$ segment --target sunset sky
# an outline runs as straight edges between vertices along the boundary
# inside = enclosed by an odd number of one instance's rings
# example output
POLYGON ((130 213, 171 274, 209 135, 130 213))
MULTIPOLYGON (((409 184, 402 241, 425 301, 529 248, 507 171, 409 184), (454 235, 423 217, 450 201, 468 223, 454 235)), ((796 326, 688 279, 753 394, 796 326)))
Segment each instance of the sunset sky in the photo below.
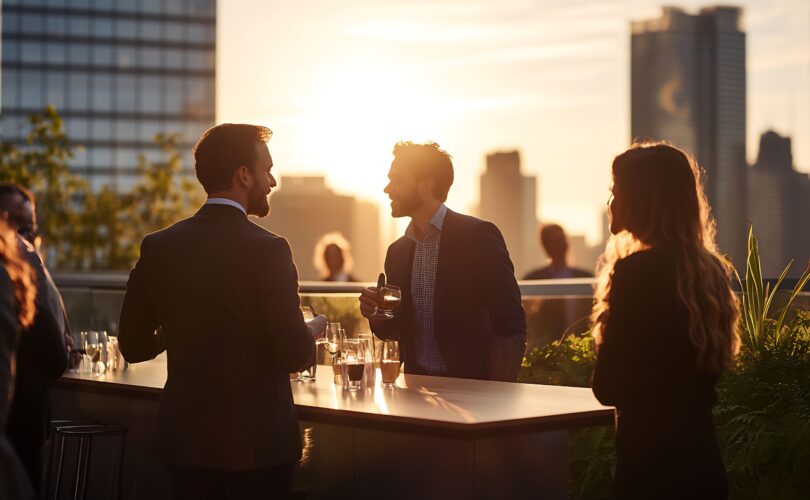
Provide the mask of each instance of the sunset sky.
MULTIPOLYGON (((270 145, 278 175, 323 174, 337 191, 381 201, 393 144, 399 140, 434 140, 454 156, 457 177, 447 205, 467 213, 477 204, 479 180, 487 152, 520 149, 524 173, 539 176, 538 215, 542 220, 559 222, 596 243, 600 213, 607 199, 610 161, 629 143, 629 21, 659 16, 661 3, 638 0, 495 1, 467 0, 436 1, 388 0, 273 2, 258 0, 226 0, 218 2, 217 122, 257 122, 275 130, 270 145)), ((748 0, 734 3, 745 8, 744 26, 747 33, 748 97, 748 159, 755 160, 759 135, 769 127, 794 138, 794 158, 801 171, 810 172, 810 2, 806 0, 748 0)), ((686 0, 674 3, 693 12, 709 3, 686 0)))

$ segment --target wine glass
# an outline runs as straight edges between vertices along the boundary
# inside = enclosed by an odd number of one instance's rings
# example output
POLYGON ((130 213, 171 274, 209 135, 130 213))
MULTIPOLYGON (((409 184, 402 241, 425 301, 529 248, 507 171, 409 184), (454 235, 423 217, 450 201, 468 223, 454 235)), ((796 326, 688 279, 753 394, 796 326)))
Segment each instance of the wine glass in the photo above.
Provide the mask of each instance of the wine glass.
POLYGON ((399 345, 396 340, 382 340, 381 369, 382 380, 384 388, 396 388, 395 383, 399 375, 401 363, 400 358, 399 345))
POLYGON ((94 375, 102 375, 106 370, 106 366, 101 360, 101 352, 106 342, 106 332, 89 331, 87 332, 83 332, 83 337, 85 353, 90 357, 91 365, 92 366, 91 371, 94 375))
POLYGON ((400 288, 395 285, 388 284, 378 289, 378 304, 373 315, 370 317, 380 320, 394 319, 394 310, 400 305, 402 296, 400 288))
POLYGON ((329 323, 326 330, 326 340, 325 347, 331 356, 333 369, 334 381, 337 384, 342 383, 340 362, 341 360, 341 351, 343 343, 345 339, 345 331, 339 323, 329 323))

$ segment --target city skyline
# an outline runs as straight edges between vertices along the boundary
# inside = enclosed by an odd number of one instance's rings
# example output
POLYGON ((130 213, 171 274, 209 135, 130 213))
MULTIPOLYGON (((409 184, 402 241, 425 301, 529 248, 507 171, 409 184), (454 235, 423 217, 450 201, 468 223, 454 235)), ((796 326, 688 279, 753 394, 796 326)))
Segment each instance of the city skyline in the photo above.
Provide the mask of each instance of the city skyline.
MULTIPOLYGON (((629 144, 629 37, 631 21, 660 16, 661 4, 652 2, 579 3, 573 6, 536 5, 523 2, 425 5, 411 8, 394 1, 381 5, 358 2, 339 8, 318 2, 305 10, 289 5, 278 6, 264 16, 263 6, 245 1, 222 3, 218 15, 218 121, 258 121, 271 127, 276 134, 270 146, 279 171, 286 175, 324 174, 336 191, 384 203, 383 189, 394 142, 401 139, 436 140, 454 156, 457 175, 448 202, 453 209, 470 212, 477 205, 478 179, 485 169, 485 155, 498 151, 520 150, 526 175, 538 176, 539 221, 558 221, 575 233, 586 233, 592 243, 600 240, 601 212, 607 197, 610 161, 629 144), (254 27, 266 34, 257 46, 254 27)), ((748 37, 748 99, 747 162, 754 163, 759 133, 771 128, 793 137, 796 166, 804 172, 810 165, 810 35, 807 23, 810 6, 798 1, 770 2, 737 2, 744 9, 743 27, 748 37)), ((687 1, 677 3, 691 13, 712 3, 687 1)))

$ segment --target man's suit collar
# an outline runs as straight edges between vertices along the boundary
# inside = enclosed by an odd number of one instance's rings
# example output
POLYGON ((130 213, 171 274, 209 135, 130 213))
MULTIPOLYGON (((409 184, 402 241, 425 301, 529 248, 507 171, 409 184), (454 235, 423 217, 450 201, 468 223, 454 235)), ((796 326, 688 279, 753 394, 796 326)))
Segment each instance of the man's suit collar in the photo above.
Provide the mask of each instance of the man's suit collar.
POLYGON ((195 215, 202 216, 210 216, 231 217, 247 219, 247 216, 242 211, 235 207, 229 205, 215 204, 204 204, 195 215))

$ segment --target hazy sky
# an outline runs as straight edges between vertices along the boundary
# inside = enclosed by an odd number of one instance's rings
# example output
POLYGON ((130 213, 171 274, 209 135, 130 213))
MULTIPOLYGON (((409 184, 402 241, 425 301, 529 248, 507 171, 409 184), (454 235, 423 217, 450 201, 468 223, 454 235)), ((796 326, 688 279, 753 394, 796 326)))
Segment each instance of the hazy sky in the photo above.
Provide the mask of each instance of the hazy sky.
MULTIPOLYGON (((393 144, 400 139, 435 140, 453 155, 457 176, 447 204, 457 210, 468 211, 477 203, 479 182, 488 151, 520 149, 524 173, 539 176, 538 215, 542 220, 559 222, 595 240, 601 211, 607 198, 610 161, 629 143, 629 21, 659 16, 661 3, 638 0, 578 0, 552 1, 472 0, 428 1, 410 0, 304 1, 222 0, 218 1, 217 121, 262 123, 276 132, 270 144, 278 175, 326 173, 328 183, 338 191, 381 201, 393 144)), ((810 0, 749 0, 735 3, 745 8, 744 26, 747 33, 748 96, 748 161, 756 157, 759 135, 768 128, 793 135, 795 160, 801 171, 810 172, 810 0)), ((686 0, 676 3, 692 11, 709 3, 686 0)))

